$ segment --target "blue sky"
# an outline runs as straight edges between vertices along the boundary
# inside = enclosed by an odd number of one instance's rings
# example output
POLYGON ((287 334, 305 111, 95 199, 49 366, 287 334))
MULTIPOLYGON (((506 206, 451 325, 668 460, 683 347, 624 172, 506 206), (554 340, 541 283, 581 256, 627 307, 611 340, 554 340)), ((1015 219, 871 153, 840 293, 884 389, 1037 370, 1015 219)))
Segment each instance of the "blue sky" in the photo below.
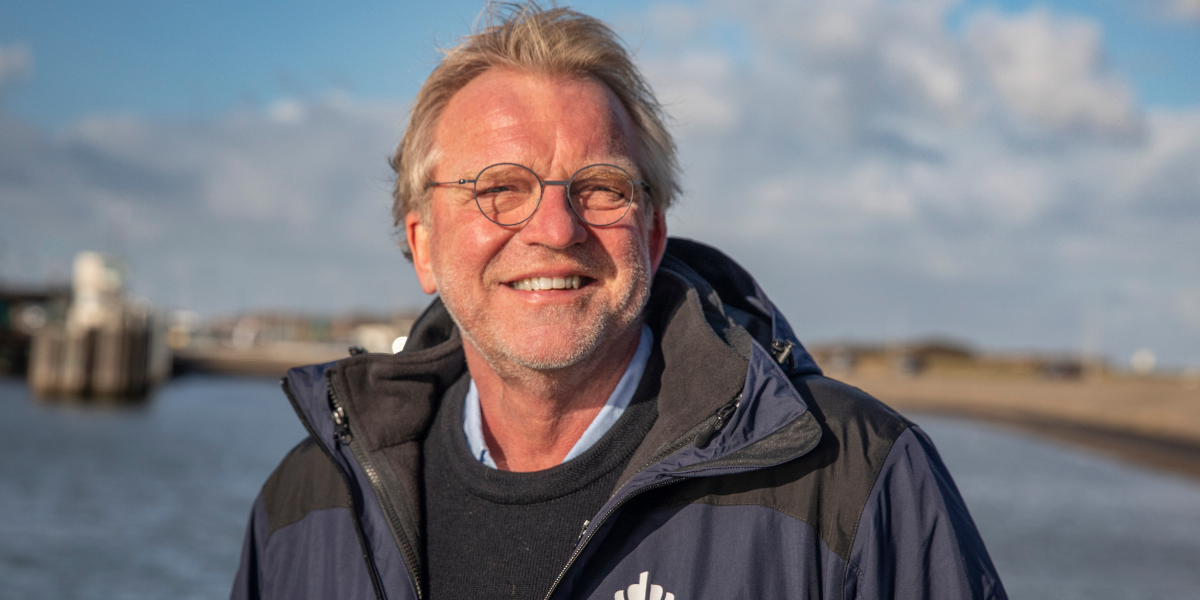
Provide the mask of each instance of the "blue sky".
MULTIPOLYGON (((340 2, 326 1, 255 1, 163 2, 116 0, 107 2, 8 2, 0 10, 0 44, 25 43, 35 54, 34 76, 7 93, 6 107, 12 114, 49 127, 92 113, 126 112, 177 117, 212 116, 244 104, 261 105, 279 97, 314 96, 336 88, 364 98, 410 99, 439 56, 434 48, 468 32, 482 5, 478 0, 433 2, 403 1, 340 2)), ((582 2, 576 8, 604 16, 622 8, 622 3, 582 2)))
MULTIPOLYGON (((476 0, 361 2, 305 1, 301 2, 216 0, 192 3, 113 0, 105 2, 71 1, 34 2, 17 0, 0 6, 0 44, 25 43, 35 56, 32 76, 5 91, 4 107, 10 114, 43 126, 54 127, 97 112, 177 117, 209 117, 243 105, 262 105, 280 97, 313 96, 340 89, 361 98, 409 99, 437 59, 435 44, 444 45, 468 31, 482 4, 476 0)), ((1013 14, 1043 5, 1058 13, 1094 19, 1103 29, 1110 59, 1129 78, 1143 101, 1151 106, 1191 106, 1200 102, 1200 20, 1169 19, 1159 4, 1126 0, 1003 0, 967 0, 946 15, 951 28, 958 27, 965 16, 986 7, 1013 14)), ((577 9, 608 19, 631 15, 647 3, 628 1, 575 1, 577 9)), ((643 34, 634 25, 626 36, 643 34)))
POLYGON ((1151 0, 1058 0, 1051 2, 1039 2, 1035 0, 1005 0, 1000 2, 968 0, 951 17, 952 26, 957 24, 963 16, 981 8, 991 7, 1009 13, 1019 13, 1039 6, 1048 7, 1053 11, 1065 15, 1076 15, 1096 21, 1103 29, 1109 58, 1117 69, 1129 77, 1142 100, 1150 106, 1193 106, 1200 102, 1200 32, 1200 17, 1194 16, 1191 20, 1172 17, 1168 4, 1151 0))
MULTIPOLYGON (((996 349, 1104 353, 1118 363, 1147 346, 1168 366, 1200 366, 1200 0, 1004 0, 707 0, 647 2, 577 2, 574 7, 611 22, 629 45, 672 117, 684 171, 685 200, 667 217, 672 233, 713 243, 749 267, 806 340, 902 338, 934 334, 957 336, 996 349)), ((383 160, 398 141, 409 100, 438 59, 436 48, 469 31, 481 2, 5 2, 0 8, 0 279, 27 282, 65 276, 75 251, 94 249, 123 255, 132 271, 132 292, 162 306, 214 315, 258 308, 319 312, 417 307, 427 302, 396 246, 389 216, 389 173, 383 160)))

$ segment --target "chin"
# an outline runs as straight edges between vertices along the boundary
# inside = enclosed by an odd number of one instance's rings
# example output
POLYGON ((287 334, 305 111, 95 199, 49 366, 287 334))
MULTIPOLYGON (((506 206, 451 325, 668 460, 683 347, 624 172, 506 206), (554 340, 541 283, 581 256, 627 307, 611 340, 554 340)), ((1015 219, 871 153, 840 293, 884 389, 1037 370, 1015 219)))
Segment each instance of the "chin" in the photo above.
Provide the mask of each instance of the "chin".
POLYGON ((540 371, 552 371, 568 368, 585 361, 592 356, 605 340, 613 324, 606 319, 581 319, 578 314, 574 320, 548 319, 552 325, 543 321, 540 325, 497 328, 485 326, 467 334, 479 351, 495 366, 500 362, 540 371))
POLYGON ((549 347, 538 346, 532 347, 500 348, 499 354, 503 355, 508 361, 528 369, 540 371, 553 371, 565 369, 583 362, 594 353, 599 344, 593 339, 560 340, 549 347), (576 342, 567 344, 561 342, 576 342))

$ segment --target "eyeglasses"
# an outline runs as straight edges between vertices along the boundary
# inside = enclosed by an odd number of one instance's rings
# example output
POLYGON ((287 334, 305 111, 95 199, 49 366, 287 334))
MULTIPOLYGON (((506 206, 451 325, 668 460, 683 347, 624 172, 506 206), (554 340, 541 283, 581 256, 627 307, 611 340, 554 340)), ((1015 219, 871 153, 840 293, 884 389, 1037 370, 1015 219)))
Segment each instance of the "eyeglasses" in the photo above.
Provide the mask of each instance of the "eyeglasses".
POLYGON ((574 213, 585 223, 600 227, 615 224, 628 212, 635 195, 635 185, 649 191, 649 186, 641 181, 634 181, 627 171, 615 165, 597 164, 586 166, 577 171, 567 180, 543 180, 529 168, 513 163, 499 163, 485 168, 473 179, 426 183, 426 189, 438 186, 471 184, 477 206, 486 218, 500 226, 514 226, 527 221, 539 207, 545 186, 558 185, 566 187, 569 203, 574 213))

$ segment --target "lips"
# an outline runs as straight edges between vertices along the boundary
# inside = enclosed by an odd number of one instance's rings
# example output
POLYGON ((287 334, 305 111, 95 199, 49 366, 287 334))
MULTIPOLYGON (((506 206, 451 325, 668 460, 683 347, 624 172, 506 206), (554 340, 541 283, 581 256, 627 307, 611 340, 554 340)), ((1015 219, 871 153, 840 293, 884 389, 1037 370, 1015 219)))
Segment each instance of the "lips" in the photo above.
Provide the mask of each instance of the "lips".
POLYGON ((577 275, 570 275, 559 277, 531 277, 513 281, 508 284, 515 290, 527 291, 578 289, 583 282, 581 276, 577 275))

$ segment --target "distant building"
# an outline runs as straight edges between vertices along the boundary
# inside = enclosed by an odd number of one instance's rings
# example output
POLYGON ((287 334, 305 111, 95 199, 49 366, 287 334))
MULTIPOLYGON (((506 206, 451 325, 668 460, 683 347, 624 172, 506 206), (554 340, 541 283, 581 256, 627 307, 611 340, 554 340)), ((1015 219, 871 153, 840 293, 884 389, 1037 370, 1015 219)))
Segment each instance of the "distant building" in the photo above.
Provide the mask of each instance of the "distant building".
POLYGON ((988 376, 1057 379, 1080 379, 1084 373, 1084 361, 1076 356, 1023 353, 980 353, 966 343, 951 338, 935 337, 895 344, 852 342, 838 342, 812 345, 810 351, 819 365, 831 375, 890 376, 947 376, 970 377, 988 376))
POLYGON ((176 318, 167 336, 174 353, 176 372, 197 372, 268 376, 281 376, 289 367, 330 361, 348 356, 352 352, 393 353, 401 350, 417 314, 410 312, 400 312, 390 315, 360 313, 340 316, 332 316, 265 311, 257 311, 215 319, 203 324, 194 313, 184 318, 176 318))

